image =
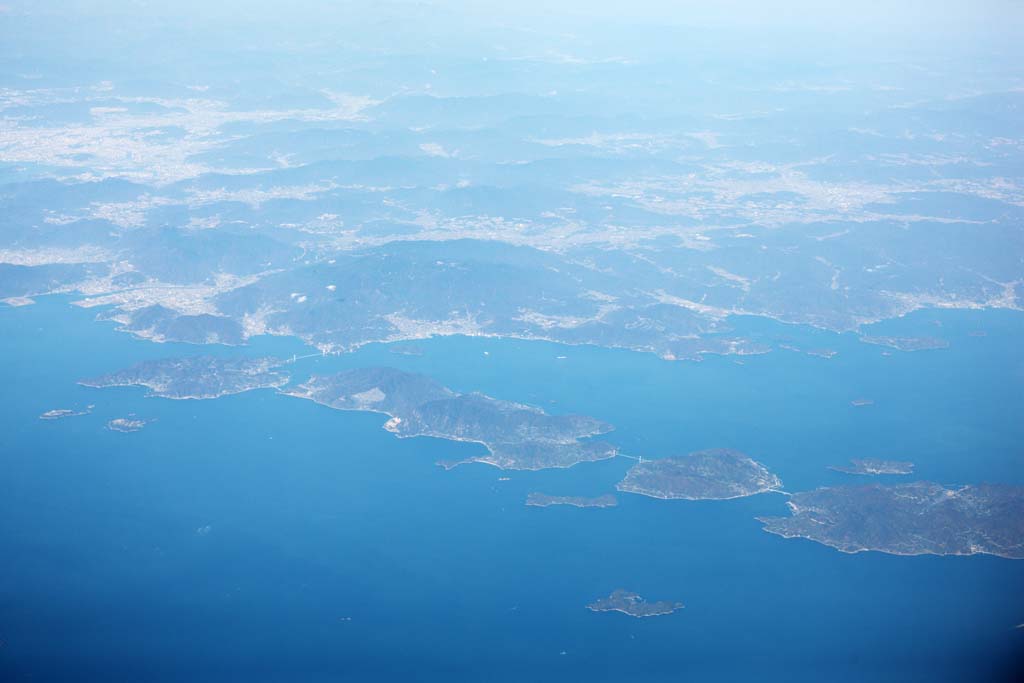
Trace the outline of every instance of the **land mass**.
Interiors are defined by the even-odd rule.
[[[273,358],[222,358],[210,356],[183,357],[145,361],[123,370],[78,382],[87,387],[143,386],[150,390],[149,395],[175,399],[209,399],[259,388],[283,386],[290,379],[287,374],[277,369],[283,362]]]
[[[899,555],[961,555],[988,554],[1024,560],[1024,487],[1005,485],[972,485],[950,488],[929,481],[889,486],[875,484],[866,486],[825,488],[793,494],[787,502],[792,516],[759,518],[767,532],[790,538],[806,538],[848,553],[872,550]]]
[[[762,465],[739,451],[724,449],[711,449],[680,456],[638,462],[615,487],[619,490],[664,499],[685,499],[690,500],[739,498],[780,489],[783,482]]]
[[[617,500],[612,494],[607,494],[596,497],[554,496],[541,493],[533,492],[529,493],[525,504],[529,506],[545,507],[557,505],[568,505],[582,508],[593,507],[603,508],[617,506]]]
[[[849,474],[864,475],[881,475],[885,474],[896,475],[912,474],[914,467],[914,463],[905,461],[889,461],[869,458],[867,459],[851,459],[849,466],[829,466],[832,470]]]
[[[449,468],[467,462],[481,462],[505,469],[536,469],[569,467],[580,462],[607,459],[617,454],[617,449],[609,443],[582,439],[611,431],[612,426],[590,417],[575,415],[549,415],[539,408],[497,399],[477,393],[459,394],[425,376],[389,368],[363,368],[326,376],[315,376],[303,384],[282,392],[288,395],[312,400],[335,409],[379,412],[390,416],[384,428],[400,437],[426,436],[482,444],[489,452],[452,463],[440,463]]]
[[[596,612],[617,611],[637,618],[650,617],[669,614],[684,607],[682,602],[663,601],[649,602],[637,594],[623,589],[617,589],[608,597],[599,599],[587,605],[588,609]]]

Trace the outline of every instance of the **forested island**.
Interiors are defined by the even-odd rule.
[[[690,500],[739,498],[782,488],[782,482],[761,464],[738,451],[726,449],[712,449],[692,453],[687,455],[640,461],[629,470],[624,479],[617,484],[617,490],[665,499],[685,499]]]
[[[481,462],[505,469],[531,470],[568,467],[580,462],[607,459],[617,454],[617,449],[609,443],[587,439],[612,430],[612,426],[594,418],[577,415],[550,415],[536,407],[493,398],[479,393],[458,393],[423,375],[390,368],[361,368],[326,376],[315,376],[306,382],[283,392],[288,395],[308,399],[335,409],[379,412],[390,417],[383,427],[400,437],[426,436],[482,444],[488,451],[484,454],[470,456],[460,461],[440,463],[448,468],[467,462]]]
[[[617,589],[608,597],[599,599],[587,605],[588,609],[597,612],[616,611],[638,618],[651,617],[669,614],[684,607],[683,603],[665,600],[652,602],[646,600],[636,593],[621,589]]]
[[[788,538],[806,538],[848,553],[872,550],[899,555],[961,555],[988,554],[1024,560],[1024,487],[1007,485],[982,484],[948,488],[933,482],[915,482],[891,486],[879,485],[833,487],[793,494],[788,501],[791,517],[759,517],[767,532]]]
[[[210,399],[260,388],[284,386],[289,380],[289,376],[280,369],[284,362],[274,358],[224,358],[212,356],[192,356],[145,361],[125,369],[90,379],[81,380],[79,384],[91,387],[141,386],[149,389],[149,395],[174,399]]]

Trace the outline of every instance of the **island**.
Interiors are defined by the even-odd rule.
[[[789,343],[782,343],[778,347],[781,349],[823,358],[830,359],[838,354],[836,350],[822,348],[804,349]]]
[[[787,502],[791,517],[758,517],[767,532],[787,538],[805,538],[847,553],[877,551],[898,555],[960,555],[989,554],[1011,559],[1024,559],[1024,487],[1008,485],[969,485],[951,488],[933,482],[916,482],[889,486],[879,484],[825,488],[793,494]]]
[[[314,376],[303,384],[281,391],[287,395],[307,399],[335,409],[378,412],[389,416],[383,427],[401,438],[423,436],[482,444],[488,452],[457,461],[438,463],[447,468],[470,462],[486,463],[503,469],[532,470],[569,467],[581,462],[605,459],[617,455],[617,448],[606,442],[589,440],[589,437],[609,432],[613,426],[593,418],[577,415],[550,415],[536,407],[497,399],[478,393],[458,393],[423,375],[387,368],[374,367],[350,370],[327,376]]]
[[[651,460],[641,460],[628,471],[624,479],[615,486],[619,490],[664,499],[709,500],[720,500],[738,498],[781,489],[782,482],[761,464],[738,451],[727,449],[709,449],[685,455]]]
[[[389,346],[388,350],[389,352],[397,355],[412,356],[422,356],[423,352],[422,348],[411,344],[395,343]]]
[[[618,503],[614,495],[608,494],[595,497],[553,496],[541,493],[533,492],[528,494],[525,504],[529,506],[544,507],[559,505],[565,505],[583,508],[593,507],[600,508],[615,507]]]
[[[81,380],[79,384],[91,387],[141,386],[149,389],[149,395],[173,399],[210,399],[260,388],[279,388],[289,381],[289,376],[278,369],[285,362],[274,358],[224,358],[212,356],[193,356],[181,358],[168,358],[141,362],[129,368],[91,379]]]
[[[851,459],[849,466],[830,466],[829,469],[843,473],[859,475],[904,475],[913,473],[914,463],[905,461],[890,461],[878,459],[864,458],[866,459]]]
[[[29,297],[13,296],[15,297],[6,297],[0,300],[0,301],[11,307],[21,307],[36,304],[35,300]]]
[[[743,356],[768,354],[772,349],[770,345],[742,338],[724,338],[712,336],[708,337],[688,338],[674,340],[669,350],[662,353],[661,357],[666,360],[703,361],[706,355],[714,355],[727,356],[732,355]]]
[[[44,420],[56,420],[65,418],[90,414],[95,406],[93,404],[89,404],[84,410],[62,409],[54,409],[46,411],[39,416],[39,419]]]
[[[638,618],[650,617],[670,614],[677,610],[685,608],[682,602],[663,601],[649,602],[637,594],[623,589],[616,589],[608,597],[598,599],[586,606],[590,610],[597,612],[617,611]]]
[[[136,432],[144,428],[149,421],[132,418],[116,418],[109,421],[106,426],[109,430],[113,431],[129,433],[130,432]]]
[[[912,351],[931,350],[947,348],[949,344],[946,340],[930,337],[902,337],[880,336],[860,336],[860,341],[865,343],[884,346],[902,351]]]

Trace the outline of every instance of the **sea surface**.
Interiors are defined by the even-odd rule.
[[[0,309],[0,680],[45,681],[887,681],[1006,680],[1024,649],[1024,562],[993,557],[898,557],[873,552],[848,555],[805,540],[788,540],[762,532],[755,515],[786,515],[784,495],[717,502],[665,501],[621,493],[617,509],[527,508],[526,494],[593,495],[610,492],[633,461],[623,458],[547,472],[506,472],[478,463],[446,471],[434,463],[466,457],[480,447],[427,438],[399,439],[381,429],[385,416],[339,411],[264,390],[205,401],[150,398],[139,388],[89,389],[75,382],[146,359],[198,353],[301,356],[311,351],[296,340],[265,338],[238,349],[155,343],[133,339],[62,297],[48,297],[29,307]],[[628,351],[461,337],[368,347],[345,356],[303,358],[288,367],[295,380],[345,368],[382,364],[427,373],[453,388],[601,418],[617,426],[610,438],[628,454],[654,458],[714,447],[740,448],[781,476],[787,491],[870,480],[827,470],[856,456],[914,461],[917,477],[949,484],[988,482],[1024,483],[1024,315],[996,311],[925,311],[875,327],[872,334],[941,336],[950,348],[907,353],[862,343],[855,338],[751,319],[733,320],[738,333],[754,337],[788,335],[795,347],[838,351],[830,360],[793,351],[675,363]],[[588,611],[584,605],[618,588],[687,605],[672,615],[646,619]],[[136,434],[109,431],[108,419],[131,416],[153,421]],[[93,405],[92,414],[52,421],[37,419],[45,410]]]

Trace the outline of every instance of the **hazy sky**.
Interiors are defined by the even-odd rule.
[[[322,55],[426,54],[461,58],[518,58],[557,54],[592,61],[623,59],[647,62],[690,56],[722,62],[863,63],[937,58],[960,68],[981,56],[1012,74],[1024,57],[1024,3],[1013,0],[905,0],[901,2],[827,0],[680,2],[649,0],[614,2],[571,0],[552,8],[547,0],[486,0],[478,1],[442,0],[359,2],[252,0],[179,0],[173,3],[151,0],[6,0],[0,15],[0,55],[7,63],[0,73],[22,74],[35,62],[78,67],[92,62],[139,70],[195,61],[196,55],[259,55],[316,53]]]
[[[783,2],[744,0],[689,1],[643,0],[619,1],[571,0],[553,3],[548,0],[427,0],[356,2],[321,0],[225,0],[213,3],[206,0],[180,0],[172,3],[143,0],[6,0],[0,7],[5,14],[64,15],[98,16],[108,14],[151,18],[154,22],[169,20],[228,23],[243,23],[254,20],[281,21],[296,24],[321,25],[324,20],[341,21],[354,15],[393,15],[407,12],[410,17],[433,11],[445,15],[460,15],[472,21],[515,20],[546,30],[570,22],[606,22],[647,23],[771,30],[813,28],[851,34],[858,31],[876,32],[907,31],[915,36],[964,34],[1014,37],[1024,26],[1024,3],[1014,0],[902,0],[898,3],[879,0],[790,0]]]

